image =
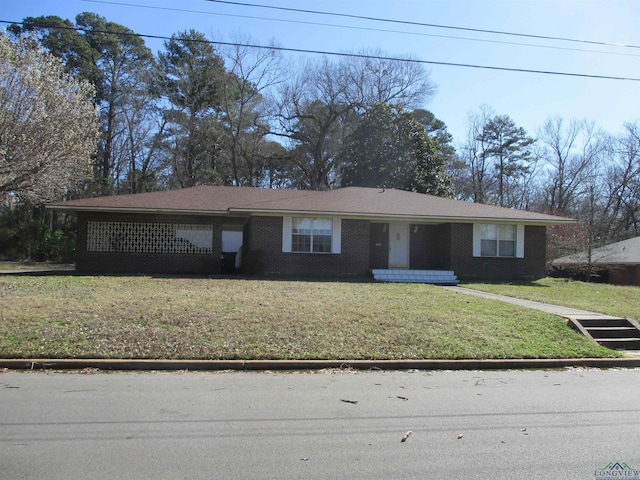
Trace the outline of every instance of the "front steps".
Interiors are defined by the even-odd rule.
[[[617,350],[640,350],[640,329],[638,323],[622,318],[606,317],[596,318],[592,317],[572,316],[568,318],[573,327],[582,333],[588,338],[605,347]]]
[[[453,271],[435,270],[419,270],[397,269],[372,269],[373,276],[376,281],[396,283],[396,282],[409,283],[420,283],[442,285],[457,285],[459,281]]]

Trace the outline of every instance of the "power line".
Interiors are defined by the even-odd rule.
[[[501,35],[522,37],[590,44],[596,45],[622,47],[640,49],[640,46],[635,45],[615,43],[559,37],[511,32],[445,25],[433,24],[411,21],[357,15],[304,9],[248,3],[228,0],[204,0],[210,2],[223,4],[276,10],[310,14],[331,16],[372,21],[392,23],[417,26],[457,30]]]
[[[229,46],[240,46],[250,48],[274,50],[295,53],[315,54],[342,57],[347,57],[412,63],[443,66],[448,66],[514,72],[584,78],[609,80],[630,81],[640,82],[640,78],[611,76],[539,70],[491,66],[415,59],[353,53],[336,52],[317,50],[259,45],[243,43],[208,40],[187,40],[193,42]],[[109,34],[125,36],[137,36],[143,38],[166,40],[171,40],[171,37],[157,35],[119,32],[104,30],[98,30],[75,27],[53,26],[45,24],[37,25],[33,26],[63,30],[72,30],[89,33]],[[0,20],[0,23],[23,25],[23,22]]]
[[[350,25],[341,25],[328,23],[265,17],[215,12],[150,5],[137,4],[104,0],[81,0],[88,3],[93,3],[158,10],[210,15],[237,18],[272,21],[272,22],[289,23],[309,25],[378,32],[449,39],[488,43],[508,45],[525,46],[525,47],[593,53],[603,55],[610,55],[640,57],[640,54],[615,52],[608,52],[604,51],[546,45],[496,40],[445,35],[431,34],[423,32],[412,32],[404,30],[396,30]]]

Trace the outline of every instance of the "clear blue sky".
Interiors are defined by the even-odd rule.
[[[204,0],[114,0],[107,3],[83,0],[0,0],[0,20],[20,21],[27,16],[54,15],[73,20],[76,14],[85,11],[93,12],[142,34],[169,36],[174,33],[193,28],[216,40],[227,40],[235,33],[251,36],[256,42],[265,44],[272,40],[283,47],[342,52],[363,49],[382,49],[391,56],[409,54],[422,60],[596,75],[640,78],[640,48],[618,47],[488,34],[332,17],[220,4]],[[611,134],[621,132],[624,122],[640,121],[640,82],[565,77],[434,65],[427,67],[439,91],[425,107],[445,122],[458,143],[465,139],[467,113],[485,103],[500,114],[507,114],[532,135],[549,116],[592,120]],[[425,23],[640,46],[640,2],[636,0],[435,0],[246,0],[250,3],[335,12]],[[162,41],[146,42],[154,51],[162,46]],[[330,24],[336,26],[296,23],[290,21]]]

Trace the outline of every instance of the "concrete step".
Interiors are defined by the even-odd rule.
[[[595,342],[605,347],[618,350],[640,350],[640,329],[635,321],[622,318],[605,317],[599,318],[581,318],[575,317],[569,319],[573,327]]]
[[[393,283],[397,282],[404,283],[423,283],[445,285],[457,285],[459,281],[453,271],[435,270],[417,270],[395,269],[373,269],[372,273],[376,281],[389,282]]]
[[[596,340],[599,344],[605,347],[616,350],[640,350],[640,337],[636,338],[612,338],[602,339]]]
[[[629,338],[638,337],[639,331],[634,327],[586,327],[587,330],[591,335],[594,339],[619,338]]]
[[[583,318],[579,321],[585,328],[600,327],[625,327],[632,326],[630,322],[624,318]]]

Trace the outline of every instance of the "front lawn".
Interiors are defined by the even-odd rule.
[[[156,278],[139,276],[0,276],[0,358],[115,358],[194,359],[473,359],[615,357],[618,353],[597,346],[572,330],[558,317],[502,303],[458,294],[431,285],[268,280],[233,280],[194,278]]]
[[[533,282],[511,283],[471,283],[462,285],[465,287],[503,295],[555,304],[615,316],[640,320],[640,288],[635,286],[619,286],[607,284],[581,282],[568,279],[550,278],[546,278]]]

